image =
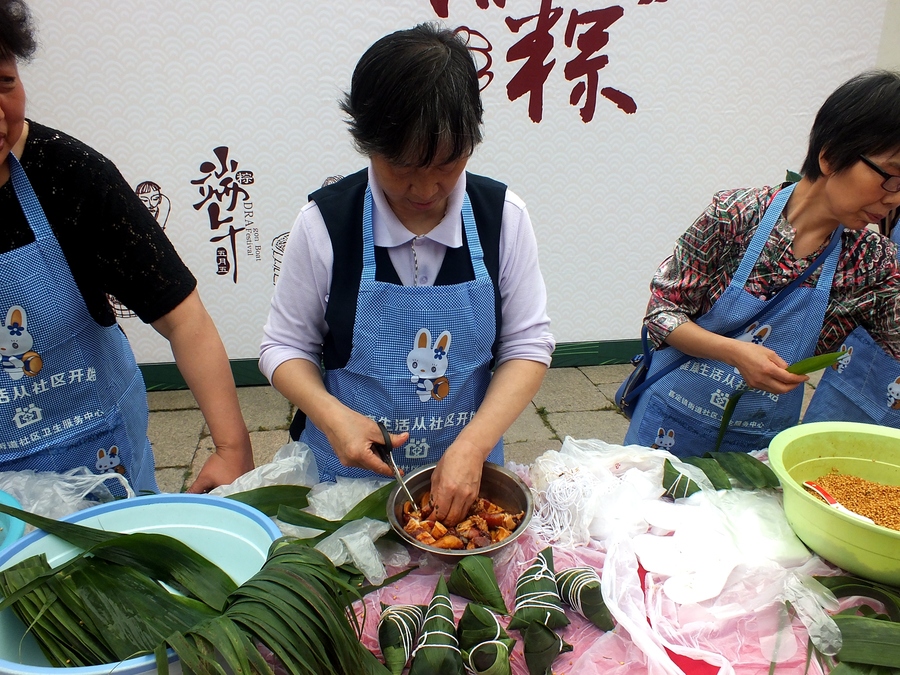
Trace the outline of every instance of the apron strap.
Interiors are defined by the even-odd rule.
[[[490,277],[484,262],[484,255],[477,229],[471,204],[468,194],[464,193],[463,202],[461,212],[462,219],[476,280],[481,280]],[[363,211],[363,267],[361,281],[375,281],[376,265],[374,250],[373,219],[373,200],[371,188],[368,184],[365,193]]]
[[[763,215],[759,225],[740,263],[731,283],[744,287],[772,231],[788,200],[797,184],[791,184],[777,192],[770,202]]]
[[[38,240],[45,239],[53,236],[49,223],[23,168],[15,156],[9,152],[8,159],[12,185],[28,223]]]

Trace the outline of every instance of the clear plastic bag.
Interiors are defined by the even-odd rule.
[[[123,475],[114,472],[102,474],[95,474],[86,467],[78,467],[63,473],[47,472],[38,472],[31,470],[0,472],[0,489],[15,497],[21,505],[23,510],[49,518],[58,519],[98,503],[112,501],[116,499],[107,486],[109,482],[120,484],[128,497],[135,497],[134,492]],[[30,531],[35,528],[29,525],[25,531]]]
[[[226,496],[270,485],[290,485],[313,486],[318,482],[318,472],[316,460],[310,448],[304,442],[292,441],[281,447],[276,453],[271,462],[257,467],[238,478],[230,484],[214,488],[209,494],[220,496]]]

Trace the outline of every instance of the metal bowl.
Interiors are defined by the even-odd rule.
[[[481,555],[494,556],[511,544],[527,529],[533,514],[533,501],[530,489],[526,486],[518,476],[500,465],[485,462],[482,472],[482,479],[479,496],[487,499],[511,513],[525,512],[522,521],[509,537],[500,542],[494,543],[484,547],[467,550],[444,550],[423,544],[410,535],[402,527],[402,506],[409,498],[398,483],[389,495],[387,503],[387,513],[389,522],[394,531],[408,544],[417,549],[431,554],[444,561],[454,563],[463,557],[471,555]],[[432,474],[436,465],[431,464],[404,475],[405,482],[411,494],[418,502],[423,493],[430,489]]]

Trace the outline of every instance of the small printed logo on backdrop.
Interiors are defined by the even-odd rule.
[[[194,210],[205,212],[210,232],[210,256],[211,266],[217,276],[230,279],[234,284],[238,284],[241,262],[262,262],[262,247],[259,230],[255,223],[254,205],[251,193],[254,185],[254,172],[240,167],[239,161],[230,155],[230,149],[226,146],[218,146],[212,150],[212,159],[202,161],[198,168],[198,176],[190,181],[197,188],[198,200],[193,206]]]
[[[454,0],[453,5],[474,4],[481,10],[505,13],[504,24],[511,35],[491,35],[498,45],[511,43],[504,55],[483,32],[472,26],[460,26],[455,30],[466,39],[479,67],[478,72],[482,90],[491,85],[495,78],[494,65],[497,50],[506,63],[517,64],[519,69],[506,83],[507,98],[511,102],[528,95],[527,114],[532,122],[541,123],[544,110],[544,87],[550,77],[563,77],[573,84],[569,94],[569,104],[578,108],[583,123],[592,122],[603,98],[622,113],[634,114],[638,107],[634,98],[622,89],[614,74],[599,73],[610,63],[610,56],[603,51],[615,36],[615,23],[624,16],[626,10],[621,4],[584,10],[575,8],[574,3],[550,0],[517,0],[515,12],[506,0]],[[450,0],[429,0],[432,9],[440,19],[450,19]],[[666,0],[637,0],[637,6],[648,6],[666,2]],[[567,59],[557,67],[558,56]]]
[[[275,237],[272,241],[273,275],[273,285],[276,284],[279,276],[284,253],[290,232],[283,232]],[[327,177],[322,184],[322,188],[338,182],[345,176],[337,175],[333,175]]]
[[[284,232],[275,237],[272,241],[273,271],[273,285],[276,284],[279,276],[284,253],[290,233],[288,232]]]
[[[171,211],[171,201],[163,192],[159,184],[151,180],[144,180],[134,188],[135,193],[159,225],[164,231]],[[116,317],[123,319],[136,318],[137,315],[112,295],[107,295]]]

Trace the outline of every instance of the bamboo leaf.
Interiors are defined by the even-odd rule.
[[[371,493],[357,504],[342,520],[344,523],[353,521],[365,517],[383,521],[387,521],[387,499],[396,484],[396,480],[388,483]]]
[[[843,643],[837,658],[842,662],[850,662],[896,668],[900,668],[900,624],[892,622],[859,616],[851,616],[838,614],[833,617],[843,637]]]
[[[216,611],[193,599],[173,594],[135,569],[116,565],[93,558],[89,563],[76,569],[71,575],[71,582],[92,621],[116,655],[116,660],[123,660],[143,652],[149,652],[172,631],[185,631],[200,622],[216,615]]]
[[[456,564],[447,582],[449,591],[454,594],[467,599],[487,606],[505,616],[509,613],[499,587],[491,558],[483,555],[474,555],[464,557]]]
[[[556,574],[556,578],[559,594],[563,601],[603,631],[610,631],[616,626],[602,595],[600,576],[593,567],[581,566],[566,569]]]
[[[572,651],[573,647],[547,626],[539,622],[532,622],[525,631],[523,637],[524,654],[527,667],[530,675],[549,675],[552,671],[552,664],[561,653]]]
[[[381,603],[382,612],[378,624],[378,632],[379,646],[387,668],[391,671],[392,675],[401,675],[409,660],[414,646],[418,641],[427,607],[422,605],[395,605],[391,606]]]
[[[879,601],[885,608],[886,612],[892,621],[900,622],[900,595],[878,584],[854,577],[847,576],[821,577],[816,575],[815,579],[831,591],[838,598],[852,597],[857,596],[870,598]]]
[[[277,518],[286,523],[315,529],[322,530],[329,534],[334,532],[344,524],[340,521],[332,521],[299,509],[287,506],[279,506],[277,513]]]
[[[700,486],[694,481],[684,474],[679,472],[667,458],[664,462],[664,470],[662,484],[666,494],[674,499],[686,497],[700,490]]]
[[[724,489],[728,490],[732,489],[732,484],[727,474],[722,468],[720,464],[713,459],[707,457],[690,456],[681,458],[681,461],[696,467],[703,471],[716,490]]]
[[[798,374],[808,374],[829,367],[835,363],[843,356],[843,352],[834,352],[810,357],[790,365],[786,369],[789,373]],[[744,393],[751,390],[748,388],[735,390],[729,398],[724,410],[713,452],[718,452],[738,402]]]
[[[440,575],[425,616],[420,637],[414,653],[409,675],[456,675],[463,673],[463,664],[456,632],[452,606],[444,577]]]
[[[548,546],[540,552],[530,566],[519,576],[516,586],[516,597],[514,614],[507,629],[524,631],[531,622],[545,623],[549,628],[560,628],[569,624],[569,619],[566,617],[558,591],[555,576],[552,547]]]
[[[844,662],[838,664],[830,671],[830,675],[900,675],[900,673],[897,669],[856,663]]]
[[[271,485],[229,495],[227,498],[252,506],[270,517],[276,516],[280,505],[285,505],[297,509],[302,509],[309,505],[307,497],[310,487],[291,485]]]
[[[715,459],[726,473],[748,487],[756,489],[769,488],[777,488],[780,484],[777,477],[771,469],[762,462],[748,454],[741,452],[715,452],[706,454],[705,457]]]
[[[839,361],[840,358],[845,355],[845,352],[837,351],[839,352],[826,353],[806,358],[787,367],[787,371],[793,374],[807,374],[830,367]]]
[[[0,511],[16,517],[103,559],[140,570],[157,580],[167,583],[181,592],[194,597],[217,609],[221,609],[228,594],[236,588],[236,584],[219,568],[182,542],[166,535],[146,533],[123,534],[116,532],[109,532],[62,521],[58,521],[0,504]]]

